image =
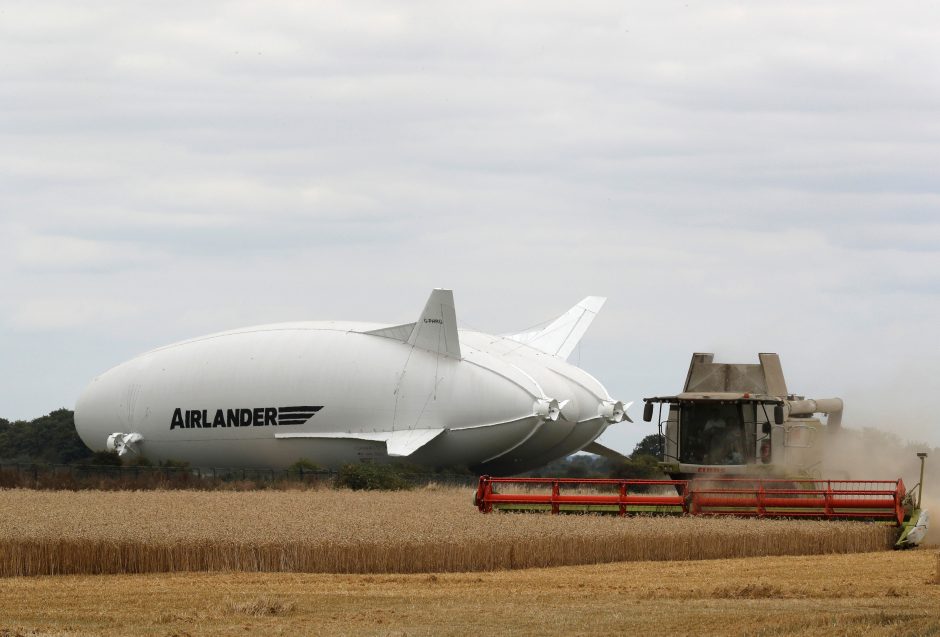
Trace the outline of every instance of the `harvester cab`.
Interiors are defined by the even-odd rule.
[[[651,421],[658,406],[658,420],[663,452],[661,468],[674,479],[687,479],[709,475],[785,477],[812,477],[820,475],[827,435],[840,426],[843,404],[840,398],[812,400],[788,392],[778,354],[759,353],[759,364],[715,363],[713,353],[696,353],[692,357],[683,392],[677,395],[644,398],[644,421]],[[828,414],[825,425],[816,414]]]

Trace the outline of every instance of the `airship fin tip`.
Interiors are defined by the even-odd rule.
[[[461,355],[453,296],[453,291],[445,289],[433,289],[417,322],[377,329],[365,332],[367,334],[400,340],[416,347],[460,359]]]
[[[506,338],[522,343],[549,354],[566,360],[576,347],[588,329],[595,317],[606,301],[606,297],[590,296],[585,298],[561,316],[544,328],[539,330],[507,335]]]

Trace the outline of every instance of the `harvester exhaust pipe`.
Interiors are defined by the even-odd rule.
[[[790,400],[785,401],[786,408],[788,409],[789,415],[798,416],[811,416],[817,413],[828,414],[827,427],[837,428],[841,426],[842,417],[844,405],[842,399],[838,398],[830,398],[828,399],[812,399]],[[785,416],[781,405],[780,408],[776,410],[775,419],[778,424],[782,424],[780,416]]]

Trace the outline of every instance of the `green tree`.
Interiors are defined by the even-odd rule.
[[[639,456],[651,456],[658,460],[662,459],[664,451],[662,437],[657,433],[644,437],[635,447],[631,454],[631,458],[635,458]]]
[[[79,438],[75,429],[73,411],[66,409],[60,409],[34,420],[10,422],[0,418],[0,460],[57,464],[66,464],[90,458],[92,453]]]
[[[629,460],[614,464],[609,473],[609,477],[614,478],[627,479],[631,478],[636,479],[651,479],[664,477],[658,466],[658,459],[650,455],[644,454],[633,454]]]
[[[404,490],[413,488],[413,482],[408,479],[414,475],[413,469],[407,466],[392,464],[364,464],[347,464],[339,469],[336,479],[336,485],[354,490]]]

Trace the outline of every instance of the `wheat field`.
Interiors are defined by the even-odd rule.
[[[622,518],[590,515],[482,514],[472,505],[472,489],[432,488],[399,492],[359,492],[336,490],[221,492],[180,491],[68,492],[0,489],[0,575],[97,574],[198,571],[377,573],[466,572],[642,560],[693,560],[756,556],[868,552],[889,549],[898,531],[885,525],[849,522],[653,517]]]

